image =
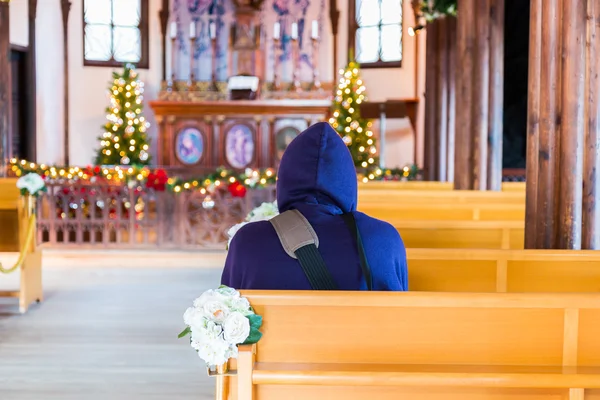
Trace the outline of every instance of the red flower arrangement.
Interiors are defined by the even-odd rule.
[[[149,173],[147,179],[146,183],[146,187],[153,189],[157,191],[165,191],[168,180],[168,176],[165,170],[161,169],[158,169]]]
[[[239,182],[236,181],[228,185],[228,190],[232,197],[237,197],[244,198],[247,192],[247,188]]]

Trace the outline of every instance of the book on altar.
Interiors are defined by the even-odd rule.
[[[228,85],[228,91],[230,92],[230,96],[232,100],[252,100],[256,98],[256,94],[258,90],[259,86],[259,78],[255,76],[234,76],[229,78]]]

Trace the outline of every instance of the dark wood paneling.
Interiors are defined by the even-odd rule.
[[[9,149],[9,138],[11,127],[11,78],[10,55],[9,32],[9,2],[0,2],[0,177],[6,175],[5,164]]]

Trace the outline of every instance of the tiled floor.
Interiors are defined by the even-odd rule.
[[[213,381],[207,377],[202,363],[184,339],[176,339],[183,326],[182,315],[188,305],[204,290],[218,284],[220,273],[219,269],[147,268],[46,268],[44,272],[45,300],[43,304],[33,306],[25,316],[17,314],[16,299],[0,299],[0,400],[143,400],[204,400],[213,398]],[[14,289],[18,281],[18,274],[8,276],[0,275],[0,290]]]

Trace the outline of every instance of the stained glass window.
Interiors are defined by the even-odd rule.
[[[84,65],[91,66],[105,66],[114,67],[129,62],[136,64],[140,68],[148,68],[148,0],[84,0]]]
[[[349,36],[350,40],[349,47],[354,50],[355,59],[364,67],[385,67],[400,66],[402,58],[402,0],[350,0],[351,6],[351,17],[349,25],[350,29]]]

